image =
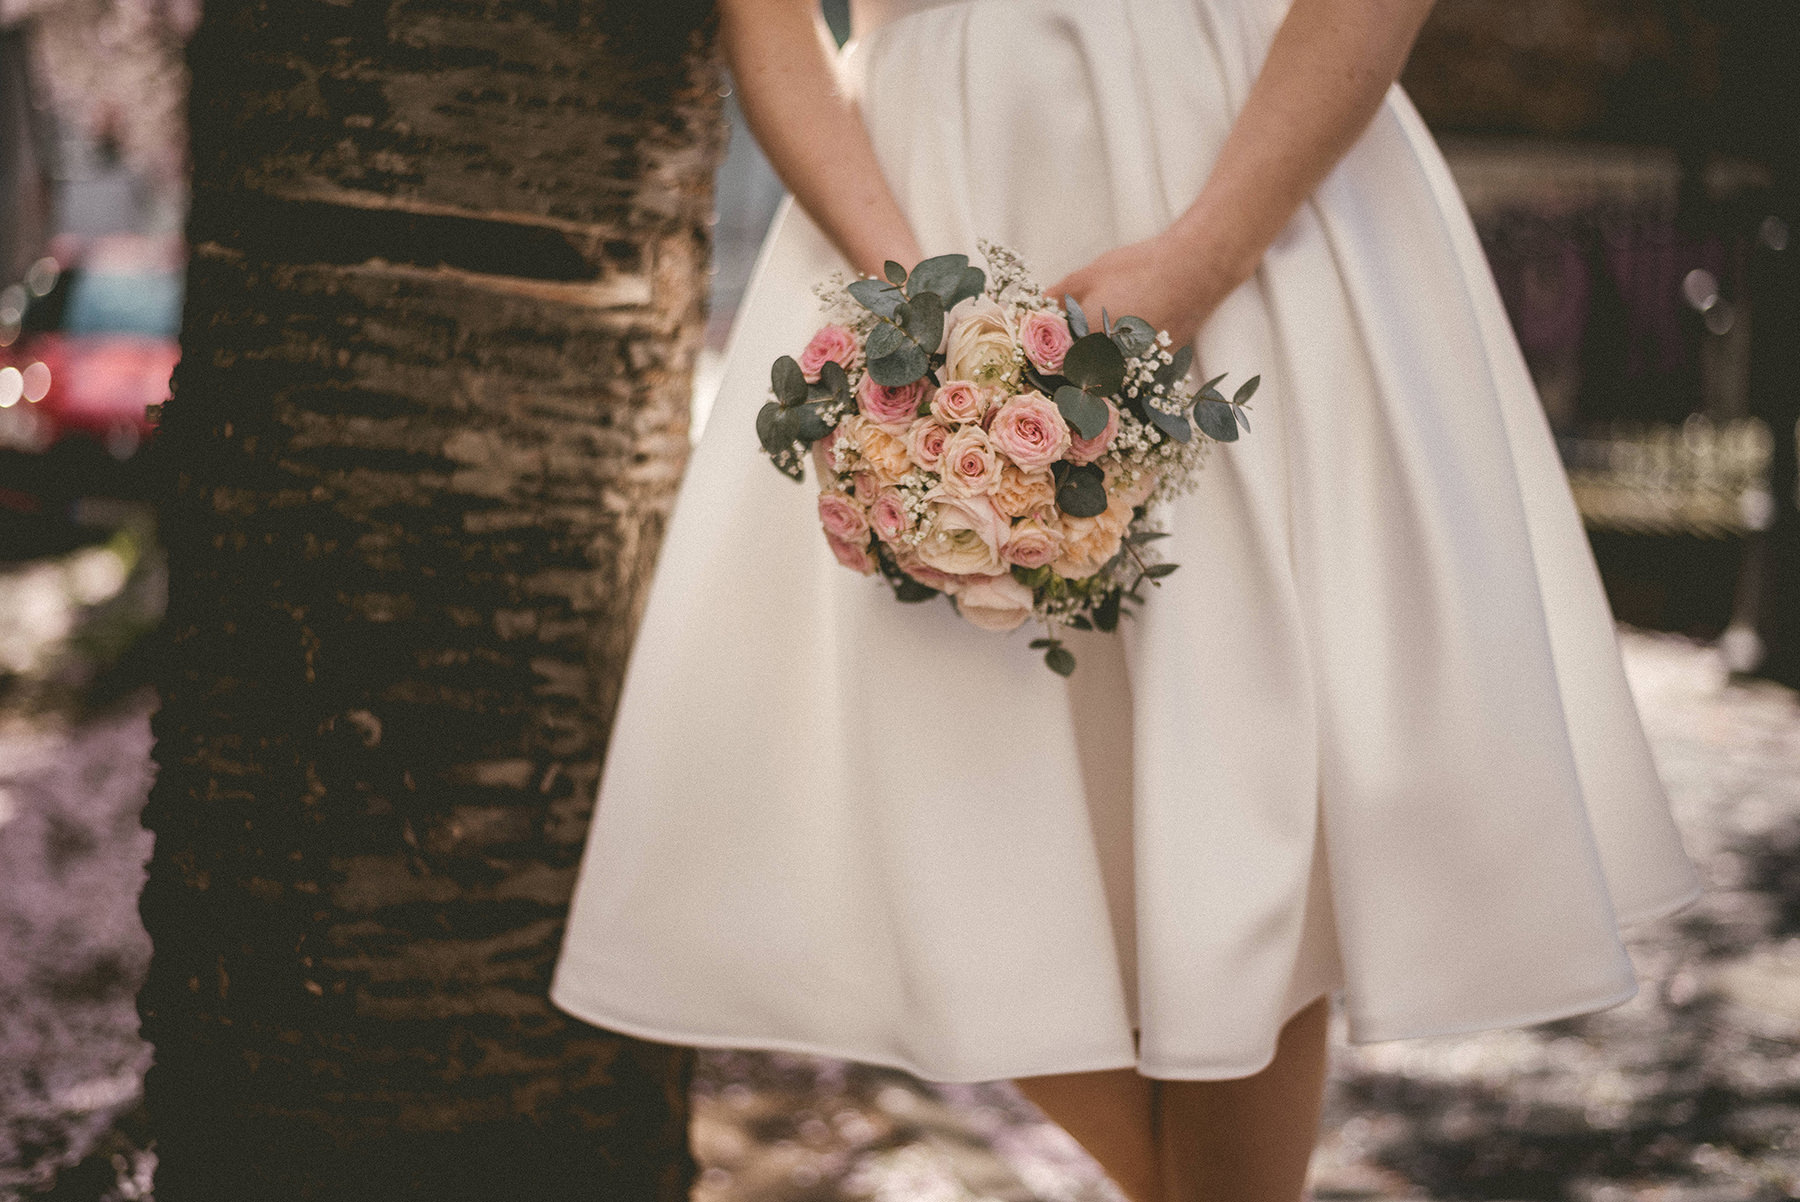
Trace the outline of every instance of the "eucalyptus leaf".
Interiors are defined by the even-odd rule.
[[[1105,596],[1092,612],[1094,626],[1102,632],[1111,632],[1116,629],[1120,614],[1122,595],[1119,590],[1115,589]]]
[[[853,298],[867,309],[882,317],[892,317],[895,309],[905,298],[897,288],[872,279],[859,279],[848,284],[848,291]]]
[[[827,360],[821,368],[819,385],[824,389],[823,397],[834,399],[848,399],[850,392],[850,387],[847,373],[837,361]]]
[[[982,293],[986,285],[985,273],[979,268],[971,266],[964,268],[953,287],[943,296],[946,312],[962,300],[978,296]]]
[[[943,299],[956,289],[964,271],[969,265],[968,256],[960,254],[949,254],[926,259],[914,268],[907,282],[907,291],[910,298],[916,301],[922,293],[931,292]]]
[[[909,576],[906,576],[894,583],[894,595],[899,602],[913,603],[927,601],[939,595],[939,591]]]
[[[1084,311],[1073,296],[1064,296],[1064,302],[1067,313],[1067,320],[1072,334],[1077,338],[1086,336],[1090,331],[1088,321]]]
[[[1073,628],[1079,630],[1094,630],[1093,623],[1085,616],[1078,614],[1069,620],[1069,625]]]
[[[809,447],[830,433],[832,426],[823,416],[822,411],[829,402],[810,402],[791,409],[794,440]]]
[[[865,350],[868,359],[872,360],[882,358],[898,351],[901,347],[909,345],[899,326],[883,322],[876,325],[867,339]]]
[[[1118,320],[1112,332],[1113,341],[1127,357],[1143,356],[1156,343],[1156,330],[1141,318],[1127,315]]]
[[[1096,464],[1072,466],[1056,495],[1056,501],[1062,511],[1076,517],[1094,517],[1104,512],[1108,504],[1104,483],[1104,473]]]
[[[1196,422],[1207,436],[1221,442],[1233,442],[1239,437],[1237,412],[1231,404],[1222,400],[1202,399],[1196,403],[1194,411]]]
[[[908,274],[903,266],[897,262],[889,260],[884,263],[884,275],[889,282],[897,286],[903,285],[907,282]]]
[[[1142,546],[1154,541],[1169,537],[1168,532],[1156,530],[1140,530],[1129,535],[1125,541],[1131,546]]]
[[[1029,649],[1037,650],[1061,645],[1060,640],[1053,638],[1041,637],[1032,640],[1028,645]]]
[[[906,332],[927,353],[936,352],[943,337],[945,320],[945,307],[938,293],[927,291],[915,295],[907,307],[908,313],[904,326]]]
[[[899,349],[881,357],[869,360],[868,373],[877,383],[889,387],[901,387],[919,380],[928,372],[930,365],[929,356],[912,343],[902,341]]]
[[[771,383],[775,397],[784,406],[800,403],[807,398],[807,382],[797,361],[791,356],[783,355],[774,362],[771,369]]]
[[[1048,649],[1045,654],[1045,663],[1051,670],[1064,677],[1070,676],[1076,668],[1075,656],[1060,644]]]
[[[1098,333],[1091,333],[1076,340],[1065,355],[1063,373],[1074,385],[1100,396],[1108,396],[1121,391],[1126,371],[1123,354],[1109,336]]]
[[[1256,392],[1260,384],[1260,374],[1250,378],[1238,388],[1232,399],[1232,404],[1241,406],[1251,399]]]
[[[1181,414],[1170,414],[1152,404],[1145,404],[1144,409],[1145,415],[1151,424],[1178,443],[1185,444],[1192,438],[1192,429],[1186,417]]]
[[[1164,562],[1150,565],[1144,570],[1144,576],[1153,580],[1160,579],[1169,575],[1178,569],[1180,565],[1175,563]]]
[[[1185,345],[1174,352],[1171,362],[1158,369],[1154,378],[1166,388],[1172,388],[1185,378],[1191,369],[1194,355],[1194,351],[1192,345]]]
[[[1103,400],[1073,385],[1064,385],[1056,390],[1053,400],[1067,423],[1084,439],[1094,438],[1104,431],[1110,419],[1110,414]]]
[[[762,406],[757,415],[755,423],[756,432],[761,445],[766,452],[772,455],[781,451],[786,444],[776,441],[776,423],[783,409],[778,402],[770,401]]]
[[[1224,379],[1228,373],[1223,373],[1212,378],[1201,385],[1201,391],[1215,390],[1217,385]]]

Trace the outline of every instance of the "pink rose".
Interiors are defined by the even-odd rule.
[[[900,495],[895,489],[889,488],[881,491],[869,508],[868,519],[877,536],[885,542],[893,543],[910,529],[911,521]]]
[[[829,323],[817,332],[800,355],[798,361],[805,379],[809,382],[818,382],[824,362],[833,361],[846,368],[853,362],[857,349],[856,338],[847,328]]]
[[[996,574],[1005,568],[999,551],[1009,530],[1009,520],[995,509],[986,496],[960,497],[945,495],[932,500],[927,533],[917,547],[918,558],[927,566],[953,575]]]
[[[989,429],[989,436],[994,447],[1024,469],[1044,468],[1062,458],[1070,444],[1070,431],[1060,412],[1052,401],[1037,392],[1027,392],[1014,397],[999,409]]]
[[[1014,525],[1003,548],[1003,557],[1011,564],[1030,569],[1035,569],[1056,559],[1060,548],[1060,535],[1038,520],[1027,520]]]
[[[952,380],[942,385],[934,395],[930,406],[932,414],[947,425],[980,423],[991,405],[992,397],[988,390],[966,381]]]
[[[989,492],[1000,480],[1002,461],[990,444],[988,437],[979,427],[961,426],[951,433],[945,445],[939,470],[942,481],[942,490],[949,495],[966,497]]]
[[[1034,365],[1044,372],[1061,372],[1067,352],[1072,345],[1074,337],[1064,316],[1052,310],[1035,310],[1027,313],[1020,323],[1020,341],[1027,356]]]
[[[927,471],[938,472],[950,433],[950,429],[933,418],[916,418],[906,436],[906,448],[914,462]]]
[[[900,387],[888,387],[875,382],[872,377],[865,374],[857,388],[858,407],[860,412],[871,421],[890,427],[903,427],[912,422],[927,388],[926,381],[922,379]]]
[[[909,548],[904,553],[897,555],[896,562],[905,573],[926,586],[948,592],[953,592],[957,586],[957,577],[929,566],[919,559],[915,550]]]
[[[1033,611],[1033,591],[1006,572],[988,576],[977,576],[963,582],[956,594],[956,605],[960,614],[973,625],[989,631],[1009,631],[1015,629],[1030,617]]]
[[[827,542],[839,564],[865,575],[873,575],[877,569],[874,557],[870,554],[867,544],[844,541],[827,534]]]
[[[1091,439],[1082,439],[1074,429],[1070,430],[1070,445],[1065,457],[1073,464],[1081,465],[1093,462],[1106,452],[1117,434],[1119,427],[1119,412],[1114,402],[1109,399],[1105,401],[1109,413],[1108,420],[1102,432]]]
[[[859,470],[851,474],[851,494],[859,505],[866,507],[872,504],[884,483],[878,479],[877,471],[871,470]]]
[[[828,537],[849,543],[866,542],[869,529],[868,519],[861,505],[846,495],[833,491],[825,491],[820,494],[818,502],[819,517]]]

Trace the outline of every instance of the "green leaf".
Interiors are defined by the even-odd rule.
[[[762,406],[757,415],[755,423],[756,432],[761,445],[766,452],[772,455],[777,453],[792,442],[782,443],[776,439],[776,428],[782,409],[778,402],[770,401]]]
[[[1171,362],[1158,369],[1155,374],[1155,379],[1167,389],[1172,389],[1186,377],[1192,366],[1194,351],[1192,345],[1185,345],[1174,352]]]
[[[1149,422],[1178,443],[1186,444],[1192,438],[1192,430],[1186,417],[1180,414],[1170,414],[1152,404],[1147,403],[1143,409]]]
[[[1031,640],[1027,648],[1035,650],[1058,646],[1062,645],[1060,640],[1053,638],[1042,637]]]
[[[960,254],[949,254],[926,259],[914,268],[907,282],[907,291],[910,298],[916,301],[924,292],[934,293],[942,300],[955,290],[965,269],[969,266],[968,256]]]
[[[1228,373],[1222,373],[1201,385],[1201,390],[1203,391],[1215,389],[1218,384],[1225,378]]]
[[[1169,537],[1168,532],[1155,530],[1139,530],[1129,535],[1125,541],[1131,546],[1142,546],[1154,541]]]
[[[1060,676],[1067,677],[1071,675],[1075,669],[1076,663],[1074,656],[1064,646],[1058,645],[1048,649],[1044,657],[1046,665]]]
[[[914,603],[928,600],[939,595],[939,591],[909,576],[905,576],[893,584],[895,597],[899,602]]]
[[[892,354],[908,344],[901,328],[897,325],[884,322],[876,325],[869,335],[865,348],[866,357],[872,361]],[[906,306],[899,307],[904,310]]]
[[[1083,389],[1070,385],[1064,385],[1057,389],[1053,399],[1065,420],[1083,439],[1091,439],[1103,432],[1111,416],[1104,402]]]
[[[1094,626],[1102,632],[1111,632],[1116,629],[1119,617],[1122,597],[1120,590],[1114,589],[1108,593],[1092,611]]]
[[[986,285],[985,273],[979,268],[971,266],[963,269],[956,283],[943,297],[946,312],[962,300],[981,295]]]
[[[1154,580],[1168,576],[1179,568],[1179,564],[1165,562],[1149,565],[1144,571],[1144,577]]]
[[[771,371],[771,385],[776,398],[784,406],[800,403],[806,399],[807,383],[798,362],[791,356],[783,355],[774,362]]]
[[[822,415],[822,411],[829,402],[810,402],[791,409],[792,419],[793,440],[810,446],[830,433],[832,426]]]
[[[1127,357],[1138,357],[1146,353],[1156,343],[1156,330],[1142,319],[1134,316],[1124,316],[1116,323],[1112,332],[1113,341]]]
[[[897,262],[889,260],[884,263],[884,275],[889,282],[897,286],[904,285],[908,277],[907,273],[903,266]]]
[[[905,298],[898,288],[871,279],[859,279],[848,284],[848,291],[853,298],[867,309],[882,317],[892,317],[895,309]]]
[[[927,373],[930,365],[929,356],[914,344],[903,341],[898,350],[879,358],[871,359],[868,365],[869,375],[879,384],[889,387],[900,387],[917,381]]]
[[[1097,333],[1091,333],[1077,339],[1071,346],[1064,359],[1063,374],[1075,385],[1099,396],[1109,396],[1120,391],[1124,382],[1126,368],[1123,355],[1109,336]]]
[[[847,399],[851,393],[847,374],[843,367],[835,361],[827,360],[821,368],[820,386],[824,388],[823,397],[834,399]]]
[[[1221,442],[1234,442],[1239,435],[1236,409],[1229,403],[1221,400],[1201,399],[1196,403],[1194,411],[1196,421],[1202,431],[1209,437]]]
[[[1104,472],[1095,464],[1072,466],[1056,495],[1057,504],[1062,511],[1077,517],[1093,517],[1106,511],[1108,500],[1104,486]]]
[[[945,318],[945,307],[938,293],[927,291],[915,295],[907,308],[907,315],[903,323],[906,332],[927,353],[936,352],[943,337]]]
[[[1077,338],[1085,337],[1090,331],[1085,313],[1073,296],[1065,296],[1064,301],[1068,324],[1073,335]]]
[[[1256,392],[1260,384],[1260,374],[1250,378],[1238,388],[1232,399],[1232,404],[1240,406],[1246,403]]]
[[[1085,616],[1078,614],[1071,618],[1068,624],[1073,628],[1079,630],[1094,630],[1093,623]]]

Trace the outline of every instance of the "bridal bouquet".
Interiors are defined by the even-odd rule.
[[[987,630],[1008,631],[1035,617],[1046,631],[1034,643],[1054,671],[1067,676],[1076,664],[1057,632],[1064,627],[1113,631],[1121,614],[1178,565],[1157,560],[1149,544],[1164,536],[1147,517],[1153,504],[1191,489],[1209,443],[1234,441],[1259,378],[1250,378],[1229,400],[1216,389],[1223,375],[1194,388],[1187,384],[1193,349],[1169,350],[1171,338],[1137,317],[1103,318],[1097,331],[1072,297],[1060,304],[1042,294],[1016,255],[1001,246],[980,245],[994,279],[959,254],[930,258],[909,271],[890,261],[883,280],[833,278],[818,288],[828,320],[797,358],[782,355],[771,368],[773,397],[756,417],[759,440],[776,467],[799,481],[809,454],[820,486],[818,515],[837,561],[859,573],[884,576],[902,602],[948,595],[963,618]]]

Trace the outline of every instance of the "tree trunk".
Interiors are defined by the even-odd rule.
[[[159,1202],[402,1199],[681,1200],[693,1177],[686,1141],[688,1053],[600,1032],[555,1012],[545,999],[629,642],[685,454],[690,375],[702,328],[712,169],[723,147],[709,18],[703,1],[210,0],[189,52],[195,181],[183,359],[154,444],[167,474],[162,516],[172,575],[155,731],[159,775],[144,817],[157,842],[140,910],[156,948],[139,1007],[157,1058],[145,1085],[159,1148]]]

